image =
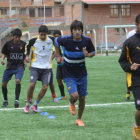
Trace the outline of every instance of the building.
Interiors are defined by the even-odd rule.
[[[27,19],[36,19],[41,18],[45,16],[47,18],[53,18],[64,17],[64,7],[61,3],[61,0],[0,0],[0,17],[3,18],[24,18],[27,22],[27,24],[29,24]]]
[[[97,45],[101,43],[101,42],[105,42],[105,30],[104,26],[109,25],[130,25],[135,24],[135,19],[136,15],[140,14],[140,0],[63,0],[65,15],[64,13],[65,18],[69,18],[68,17],[73,19],[77,17],[81,19],[83,22],[85,26],[85,33],[86,35],[91,37],[95,44],[95,39],[96,41]],[[119,44],[119,45],[124,41],[127,31],[131,30],[133,28],[125,28],[115,27],[113,28],[108,28],[108,40],[110,43]],[[96,32],[96,40],[95,37],[95,35],[94,31]]]

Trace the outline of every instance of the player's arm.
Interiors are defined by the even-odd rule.
[[[5,60],[4,62],[6,55],[4,54],[2,54],[1,60],[1,64],[4,65],[5,64]]]
[[[54,43],[55,47],[55,49],[56,57],[55,55],[57,63],[60,64],[62,63],[62,58],[60,54],[60,50],[59,52],[60,48],[59,50],[61,43],[61,38],[56,38]]]
[[[8,49],[8,42],[6,42],[3,47],[1,53],[2,51],[1,64],[4,65],[5,63],[5,59],[8,52],[7,47]]]
[[[87,43],[87,47],[85,47],[83,48],[83,52],[85,57],[90,57],[88,58],[95,56],[95,48],[90,38]]]
[[[29,62],[29,57],[31,48],[34,44],[37,38],[32,38],[29,42],[26,47],[26,59],[25,57],[26,62]]]
[[[131,68],[132,63],[130,57],[130,53],[129,48],[126,42],[125,44],[124,42],[122,52],[120,56],[119,61],[120,65],[125,72],[131,72],[132,71]]]

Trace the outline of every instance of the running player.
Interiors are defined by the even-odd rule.
[[[21,30],[17,28],[18,29],[16,29],[12,31],[13,39],[7,42],[6,43],[3,47],[2,50],[2,55],[1,64],[4,65],[5,63],[5,59],[7,56],[7,65],[3,75],[2,84],[2,91],[4,99],[4,101],[2,105],[2,107],[6,107],[8,104],[8,99],[7,94],[8,92],[7,85],[9,81],[10,79],[11,81],[12,76],[15,75],[15,81],[16,85],[15,92],[15,100],[14,104],[15,108],[19,107],[19,99],[21,88],[21,80],[23,76],[25,67],[26,65],[26,61],[24,61],[25,57],[25,47],[26,43],[24,41],[20,40],[22,35],[22,34]]]
[[[24,111],[26,114],[30,112],[29,111],[30,99],[35,87],[37,80],[43,81],[42,82],[42,87],[34,104],[33,105],[33,111],[36,112],[37,112],[37,106],[38,104],[45,94],[47,90],[48,86],[50,82],[51,72],[51,59],[53,47],[54,38],[52,36],[48,36],[48,30],[47,26],[43,25],[42,24],[39,28],[39,36],[31,39],[28,44],[27,47],[26,61],[29,61],[29,56],[31,47],[33,46],[33,56],[31,64],[30,77],[30,83],[27,92],[27,100],[26,105],[24,109]]]
[[[136,25],[136,34],[129,38],[124,42],[122,51],[121,55],[119,59],[119,62],[122,68],[125,72],[129,72],[128,83],[132,90],[133,95],[135,100],[136,113],[135,114],[135,123],[133,127],[133,138],[136,140],[140,140],[140,14],[136,16],[136,21],[135,19]]]
[[[62,72],[63,66],[64,63],[60,64],[57,63],[56,80],[57,79],[58,84],[61,95],[58,99],[59,100],[65,100],[66,98],[64,90],[63,80],[63,76]],[[53,35],[56,39],[56,37],[61,37],[61,33],[60,30],[55,30],[53,34]],[[60,54],[63,58],[63,55],[64,47],[62,46],[60,46],[60,49],[59,52],[60,50]]]
[[[87,92],[87,72],[85,64],[85,57],[93,57],[95,54],[95,49],[90,38],[84,36],[83,33],[83,25],[81,21],[75,20],[74,20],[71,25],[70,27],[71,35],[67,36],[60,37],[55,39],[56,59],[58,63],[62,63],[63,59],[60,54],[59,49],[59,45],[64,46],[65,49],[64,54],[64,59],[63,74],[64,79],[70,96],[69,103],[69,108],[71,115],[76,115],[76,111],[75,106],[76,101],[79,100],[78,117],[76,121],[76,124],[79,126],[84,126],[84,124],[81,118],[85,107],[85,97],[88,93]]]

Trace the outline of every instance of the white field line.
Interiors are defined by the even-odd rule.
[[[134,104],[134,102],[121,102],[117,103],[113,103],[99,104],[90,104],[88,105],[87,103],[86,107],[102,107],[116,105],[123,105]],[[47,109],[56,108],[54,109],[59,108],[67,108],[70,106],[66,105],[64,106],[39,106],[38,109]],[[22,110],[25,108],[21,107],[23,108],[1,108],[0,111],[9,111],[18,110]],[[77,104],[76,107],[78,107]]]

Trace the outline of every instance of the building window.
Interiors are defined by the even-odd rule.
[[[60,6],[59,8],[60,16],[64,16],[64,6]]]
[[[34,8],[30,8],[29,11],[29,16],[31,17],[35,17],[35,9]]]
[[[126,4],[122,5],[110,5],[110,9],[111,17],[119,17],[121,13],[122,18],[123,17],[127,17],[130,16],[131,8],[129,4]]]
[[[121,8],[122,12],[121,12],[123,17],[130,16],[130,5],[121,5]]]
[[[52,8],[45,8],[45,16],[48,17],[52,17]],[[44,8],[39,8],[38,11],[38,15],[39,17],[43,17],[44,15]]]
[[[20,14],[26,14],[26,8],[20,8],[19,13]]]
[[[117,5],[110,5],[111,17],[118,17],[119,15],[119,6]]]
[[[5,8],[1,9],[0,8],[1,14],[2,15],[7,15],[7,9],[3,9]]]

